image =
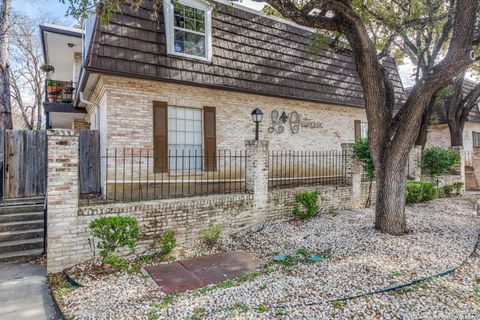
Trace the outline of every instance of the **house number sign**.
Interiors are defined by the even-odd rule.
[[[273,110],[271,113],[271,125],[268,129],[268,132],[271,133],[281,134],[285,131],[285,127],[289,127],[291,134],[297,134],[300,130],[300,128],[314,129],[323,128],[322,123],[306,117],[301,117],[299,113],[294,111],[287,114],[284,110],[281,114],[278,110]]]

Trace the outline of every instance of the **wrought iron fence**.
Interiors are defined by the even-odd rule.
[[[93,190],[84,186],[98,186],[97,192],[81,193],[81,205],[87,205],[117,202],[129,202],[205,195],[246,192],[245,174],[246,170],[246,151],[240,151],[220,150],[212,155],[200,150],[171,150],[164,154],[156,154],[150,149],[111,149],[98,156],[80,156],[80,190]]]
[[[269,188],[286,188],[313,185],[342,185],[347,183],[347,159],[350,155],[345,151],[331,150],[333,151],[272,151],[269,155],[269,169],[268,178]]]

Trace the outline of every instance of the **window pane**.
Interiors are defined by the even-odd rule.
[[[202,10],[200,10],[196,9],[195,14],[195,19],[199,21],[204,21],[205,19],[205,12]]]
[[[175,30],[175,52],[183,53],[196,56],[205,57],[205,36],[178,30]]]
[[[192,119],[193,119],[193,117],[194,109],[188,108],[185,111],[185,119],[189,120]]]
[[[194,133],[192,132],[186,132],[185,137],[186,135],[186,142],[184,142],[188,145],[193,145],[194,143]]]
[[[203,134],[201,117],[202,113],[202,109],[175,107],[169,107],[168,113],[169,117],[168,122],[169,128],[168,137],[169,149],[171,153],[170,164],[170,170],[198,170],[202,169],[202,161],[200,156],[202,149],[202,138]],[[198,159],[193,158],[196,150],[197,152]],[[190,161],[188,158],[189,152],[191,156]],[[182,160],[182,154],[183,153],[184,157]],[[199,120],[192,120],[196,118]]]
[[[203,21],[196,21],[196,31],[204,33],[205,31],[205,25]]]

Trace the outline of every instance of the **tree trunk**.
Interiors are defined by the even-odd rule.
[[[464,124],[459,121],[448,121],[449,130],[450,134],[451,146],[463,146],[463,128]]]
[[[10,81],[9,77],[10,75],[8,58],[9,52],[9,36],[11,5],[11,0],[2,0],[0,7],[1,8],[0,13],[0,113],[1,111],[0,119],[0,129],[12,129],[13,125],[12,120],[10,96]]]
[[[377,193],[375,217],[375,228],[387,233],[394,235],[400,235],[406,232],[405,199],[405,192],[406,174],[405,169],[408,158],[400,163],[391,164],[384,167],[389,169],[387,170],[376,170]]]
[[[425,111],[422,117],[422,123],[421,125],[419,134],[415,143],[415,145],[419,146],[423,146],[421,147],[424,148],[426,144],[428,135],[428,129],[430,122],[433,106],[431,107],[429,106]],[[435,95],[432,99],[432,101],[436,99]]]

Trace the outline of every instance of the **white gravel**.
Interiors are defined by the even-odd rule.
[[[232,249],[241,249],[254,252],[268,260],[276,253],[293,254],[301,247],[314,252],[331,250],[332,258],[316,263],[301,263],[297,266],[286,268],[276,265],[273,272],[264,274],[254,279],[229,288],[218,288],[205,292],[194,291],[177,295],[167,307],[151,309],[152,303],[161,301],[162,294],[155,300],[155,289],[142,279],[134,275],[110,276],[106,279],[90,283],[90,287],[77,290],[64,299],[70,314],[76,319],[147,319],[152,310],[159,319],[249,319],[464,319],[480,319],[480,260],[478,256],[469,260],[468,264],[453,274],[411,287],[405,290],[359,298],[343,303],[331,303],[327,301],[337,298],[364,293],[404,283],[414,279],[445,271],[460,264],[471,252],[480,230],[480,217],[476,215],[472,199],[468,197],[455,197],[407,207],[409,233],[399,237],[380,233],[372,228],[374,216],[373,209],[341,211],[334,215],[325,214],[307,222],[277,222],[252,228],[229,239],[223,236],[222,246]],[[289,305],[315,303],[311,306],[291,306]]]
[[[152,304],[162,299],[166,295],[148,280],[141,275],[137,275],[125,273],[114,273],[96,280],[89,278],[85,278],[83,283],[84,287],[75,290],[64,299],[68,315],[74,319],[91,320],[118,319],[148,319],[152,311]]]

